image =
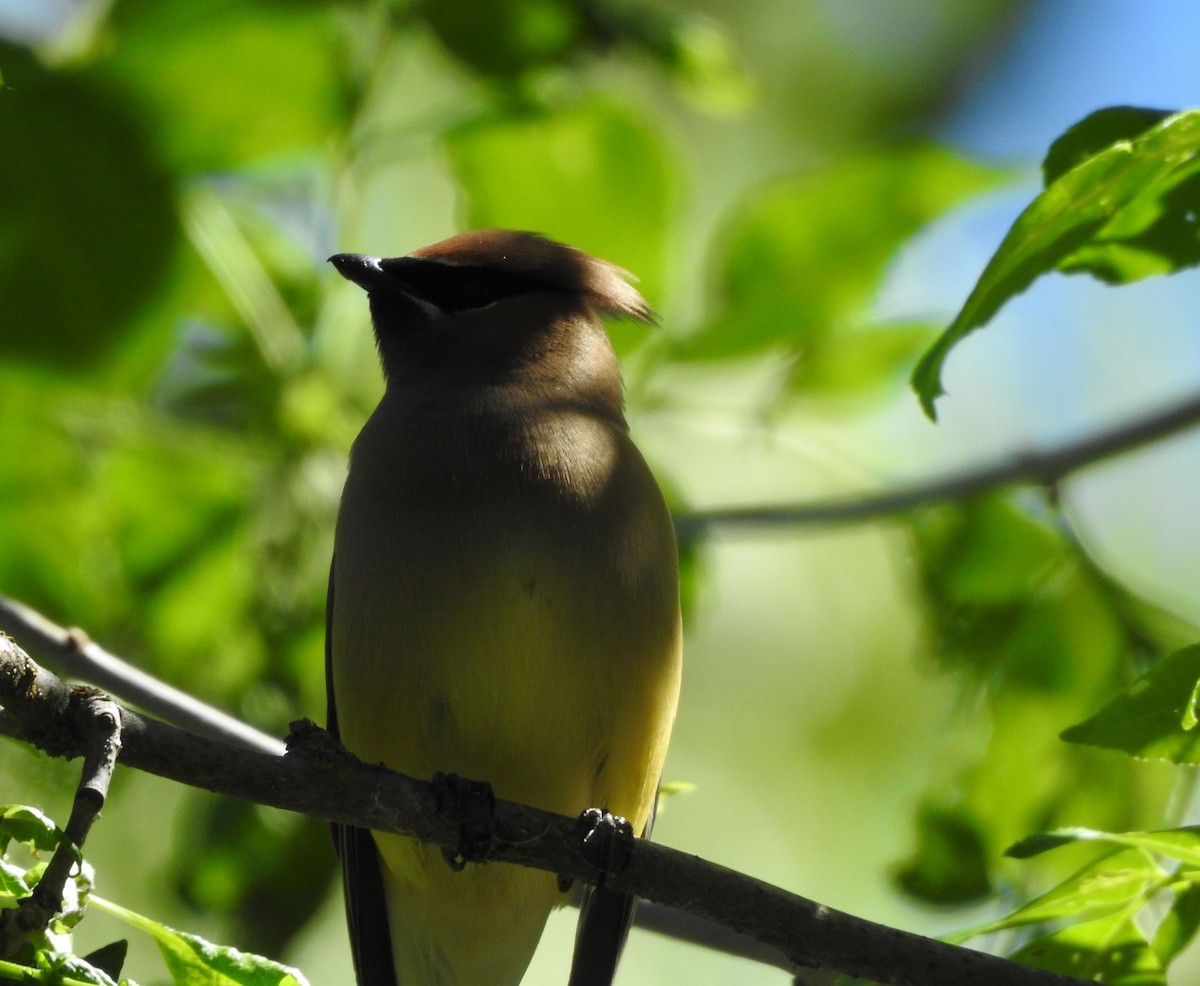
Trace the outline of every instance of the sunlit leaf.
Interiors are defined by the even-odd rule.
[[[36,851],[51,852],[57,848],[63,833],[50,818],[37,808],[20,805],[12,805],[4,808],[0,813],[0,846],[6,846],[9,841],[16,841],[28,845]]]
[[[151,935],[158,945],[175,983],[187,986],[307,986],[307,981],[300,971],[257,955],[249,954],[227,946],[216,945],[196,935],[179,931],[106,900],[96,900],[98,907],[122,921]]]
[[[1098,110],[1071,126],[1051,144],[1042,165],[1043,186],[1048,186],[1068,171],[1121,140],[1132,140],[1171,115],[1173,111],[1159,110],[1128,106],[1114,106]]]
[[[1149,853],[1168,856],[1192,867],[1200,867],[1200,825],[1159,831],[1114,833],[1079,827],[1068,827],[1032,836],[1011,847],[1006,853],[1011,856],[1025,858],[1065,845],[1078,842],[1096,842],[1136,848]]]
[[[56,948],[40,949],[36,956],[36,967],[42,975],[41,981],[57,982],[88,983],[98,986],[118,986],[116,979],[110,976],[104,969],[74,955],[65,948]],[[137,986],[129,981],[121,986]]]
[[[1136,757],[1161,759],[1176,763],[1200,763],[1200,731],[1196,727],[1197,688],[1200,681],[1200,644],[1176,652],[1164,658],[1125,693],[1118,696],[1089,718],[1065,730],[1061,736],[1066,741],[1122,750]]]
[[[1154,951],[1130,914],[1119,912],[1098,920],[1075,924],[1031,942],[1009,957],[1014,960],[1031,966],[1085,979],[1100,981],[1111,986],[1166,986],[1165,972]]]
[[[1200,261],[1200,172],[1181,173],[1164,180],[1133,201],[1096,236],[1059,262],[1058,269],[1066,273],[1085,272],[1109,284],[1121,284],[1194,266]]]
[[[164,928],[154,933],[165,961],[178,982],[238,986],[304,986],[308,982],[297,969],[229,947],[215,945],[198,936]]]
[[[1163,880],[1163,872],[1147,854],[1133,849],[1124,849],[1105,855],[1083,867],[1051,890],[1000,919],[948,936],[947,940],[960,943],[976,936],[1062,919],[1085,921],[1116,912],[1123,912],[1144,899],[1149,891]]]
[[[30,894],[31,888],[25,878],[25,868],[11,864],[0,858],[0,898],[6,898],[10,902]]]
[[[1200,111],[1190,110],[1169,117],[1130,138],[1122,137],[1056,178],[1021,214],[988,264],[957,317],[917,365],[912,383],[928,415],[934,416],[934,400],[943,393],[940,371],[950,350],[966,335],[987,323],[1009,299],[1025,290],[1035,279],[1052,270],[1086,271],[1113,284],[1188,267],[1200,261],[1200,248],[1197,244],[1197,215],[1200,200]],[[1056,160],[1047,172],[1052,175],[1083,146],[1091,146],[1090,139],[1077,146],[1070,140],[1064,147],[1064,162]]]
[[[1154,935],[1153,947],[1162,964],[1166,966],[1193,941],[1200,926],[1200,884],[1190,883],[1175,889],[1175,898],[1169,910],[1160,923]]]

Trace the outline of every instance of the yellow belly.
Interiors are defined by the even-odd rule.
[[[333,675],[340,731],[346,747],[362,758],[425,779],[440,770],[491,783],[497,795],[571,816],[596,805],[625,816],[640,833],[650,814],[663,763],[679,685],[680,637],[673,539],[662,504],[614,510],[555,521],[536,503],[493,504],[490,518],[482,503],[447,503],[445,496],[406,495],[400,502],[373,482],[356,483],[352,472],[339,521],[334,570]],[[398,836],[376,836],[384,865],[395,957],[402,984],[518,983],[549,911],[559,899],[553,875],[495,863],[452,873],[438,850]]]

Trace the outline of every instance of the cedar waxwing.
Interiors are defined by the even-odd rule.
[[[339,273],[366,290],[387,387],[353,446],[338,519],[330,587],[327,642],[329,726],[356,756],[420,778],[442,772],[491,783],[497,796],[571,816],[596,806],[627,818],[636,833],[648,833],[678,694],[682,650],[676,547],[671,518],[654,478],[627,433],[617,360],[599,319],[602,312],[648,321],[649,308],[618,267],[532,234],[487,229],[457,236],[396,259],[343,254],[330,258]],[[504,986],[521,981],[551,909],[567,901],[553,874],[499,862],[452,870],[437,847],[403,837],[344,827],[337,831],[356,974],[361,986]],[[584,905],[570,983],[609,983],[632,917],[632,900],[602,888]]]

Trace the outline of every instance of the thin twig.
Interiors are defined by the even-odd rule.
[[[0,629],[10,633],[31,650],[51,660],[63,673],[89,683],[190,732],[224,742],[271,754],[282,754],[286,748],[281,740],[262,732],[131,665],[94,642],[81,630],[64,628],[22,602],[0,595]]]
[[[9,957],[29,935],[44,932],[55,915],[62,910],[66,883],[79,862],[86,837],[106,801],[109,786],[121,748],[120,730],[121,709],[113,699],[96,689],[76,688],[69,692],[66,703],[56,705],[80,739],[84,752],[84,762],[70,818],[55,852],[32,893],[20,901],[17,908],[0,913],[0,956]],[[60,690],[63,686],[37,669],[27,666],[17,685],[27,694],[35,694],[42,686]]]
[[[608,887],[685,911],[761,941],[785,954],[796,968],[830,968],[893,986],[1082,986],[1084,981],[1019,965],[1000,958],[865,921],[698,858],[638,839],[627,867],[606,877]],[[122,709],[123,763],[206,790],[331,821],[411,836],[457,852],[462,826],[443,811],[429,784],[354,759],[314,725],[296,724],[287,757],[269,756],[198,737]],[[57,756],[83,752],[60,708],[66,685],[57,684],[12,642],[0,636],[0,731],[38,745]],[[578,836],[577,820],[497,799],[489,859],[531,866],[582,881],[593,881],[599,876]],[[38,688],[28,688],[30,677],[37,677]]]
[[[914,508],[966,498],[1000,486],[1027,483],[1053,487],[1073,472],[1138,448],[1184,430],[1200,422],[1200,395],[1194,394],[1167,407],[1058,446],[979,467],[952,472],[944,476],[875,495],[855,496],[797,505],[788,504],[706,509],[678,515],[675,524],[681,541],[711,533],[743,533],[758,530],[774,531],[787,526],[843,524],[899,514]]]
[[[65,884],[78,864],[86,837],[106,801],[109,786],[121,748],[120,733],[120,708],[112,698],[101,692],[89,689],[76,689],[69,706],[85,745],[84,763],[70,818],[54,855],[30,896],[22,900],[15,911],[6,912],[4,918],[13,913],[17,927],[26,934],[45,931],[55,914],[62,910]]]

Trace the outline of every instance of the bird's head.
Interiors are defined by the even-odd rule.
[[[616,364],[596,315],[605,312],[649,322],[650,309],[623,269],[570,247],[531,233],[494,229],[467,232],[397,258],[379,258],[357,254],[338,254],[329,258],[339,273],[368,292],[372,318],[386,378],[391,382],[483,379],[489,382],[509,375],[569,377],[590,368],[608,373],[607,361]]]

